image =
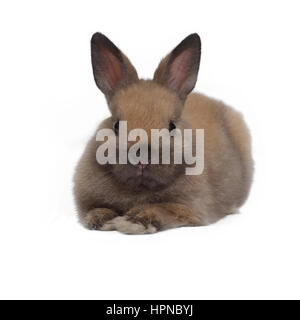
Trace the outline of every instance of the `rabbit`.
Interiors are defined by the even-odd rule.
[[[135,69],[127,57],[104,34],[96,33],[91,38],[91,54],[93,73],[96,84],[105,96],[111,115],[101,123],[88,143],[76,168],[74,178],[74,196],[78,212],[79,221],[86,229],[108,231],[116,230],[126,234],[148,234],[173,228],[192,226],[203,226],[213,223],[226,216],[237,212],[247,198],[250,190],[254,167],[251,152],[251,139],[250,134],[241,114],[222,102],[198,93],[191,93],[197,81],[201,51],[201,41],[197,32],[188,36],[159,63],[152,80],[139,79]],[[148,132],[152,129],[195,129],[199,128],[204,129],[204,169],[201,175],[186,175],[185,170],[186,164],[113,164],[100,165],[96,159],[97,148],[103,143],[96,140],[96,135],[99,129],[107,128],[115,131],[117,139],[119,121],[127,121],[128,129],[141,128]]]

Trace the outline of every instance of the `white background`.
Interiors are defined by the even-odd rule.
[[[0,197],[0,298],[54,299],[209,299],[300,298],[300,278],[299,137],[300,131],[299,118],[300,44],[299,1],[108,1],[2,1],[0,7],[0,132],[1,136]],[[89,40],[95,31],[101,31],[113,40],[129,57],[142,77],[151,77],[160,59],[190,33],[198,31],[202,40],[202,59],[196,90],[220,99],[242,111],[252,133],[256,171],[252,192],[240,215],[231,216],[214,225],[200,228],[184,228],[147,236],[128,236],[113,232],[91,232],[82,228],[76,221],[72,192],[72,177],[75,165],[88,139],[98,124],[108,113],[104,98],[94,83],[91,69]]]

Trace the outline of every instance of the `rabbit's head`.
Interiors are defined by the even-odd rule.
[[[167,129],[171,131],[176,128],[181,129],[188,128],[188,124],[181,119],[184,103],[187,96],[195,86],[199,67],[201,47],[200,37],[196,34],[192,34],[186,38],[168,55],[161,61],[154,74],[153,80],[140,80],[135,69],[126,56],[103,34],[97,33],[92,36],[91,45],[92,62],[94,77],[97,85],[104,94],[108,103],[112,116],[105,121],[105,128],[110,128],[118,132],[120,121],[127,121],[127,128],[128,132],[133,129],[143,129],[148,134],[149,160],[151,159],[151,129]],[[172,163],[172,145],[171,143],[171,164],[164,164],[138,163],[137,165],[127,164],[116,164],[108,166],[118,181],[125,183],[135,189],[158,189],[170,185],[180,175],[184,173],[184,166]],[[128,150],[133,144],[128,142]]]

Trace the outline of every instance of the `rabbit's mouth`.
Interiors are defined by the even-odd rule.
[[[160,165],[144,164],[140,163],[136,165],[126,164],[128,165],[113,165],[111,169],[113,173],[117,180],[126,186],[136,191],[149,190],[158,190],[163,189],[167,187],[174,182],[175,179],[182,173],[184,173],[184,167],[175,165]]]

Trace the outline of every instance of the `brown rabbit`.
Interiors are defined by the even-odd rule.
[[[235,212],[246,201],[252,180],[253,168],[249,133],[241,114],[221,102],[196,93],[189,94],[195,86],[200,62],[201,44],[198,34],[192,34],[186,38],[167,56],[162,60],[155,72],[153,80],[140,80],[135,69],[125,55],[103,34],[95,33],[91,40],[92,65],[96,84],[105,95],[112,116],[101,123],[95,134],[89,142],[76,168],[74,191],[80,221],[87,229],[104,230],[115,230],[130,234],[145,234],[176,227],[208,225],[227,215]],[[142,165],[142,175],[140,165],[124,164],[110,164],[100,165],[96,159],[96,152],[101,142],[96,141],[96,133],[103,128],[113,129],[118,133],[118,125],[121,120],[127,120],[128,129],[141,128],[148,132],[152,129],[172,128],[185,129],[204,129],[205,134],[204,153],[204,169],[201,175],[185,175],[185,164],[154,164]]]

